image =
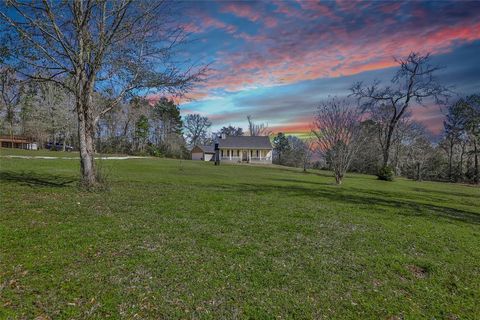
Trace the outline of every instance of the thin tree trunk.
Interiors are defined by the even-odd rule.
[[[476,139],[474,137],[474,161],[475,173],[474,182],[475,184],[479,184],[480,180],[479,169],[478,152],[477,143]]]
[[[66,146],[67,136],[66,132],[64,132],[64,136],[63,141],[62,151],[65,152],[66,150]]]
[[[385,143],[385,147],[383,151],[383,167],[387,166],[389,163],[389,155],[391,144],[391,140],[393,132],[393,128],[391,127],[390,127],[387,135]]]
[[[78,128],[80,152],[81,175],[82,185],[88,189],[97,185],[97,182],[94,159],[94,125],[93,117],[91,113],[91,108],[89,108],[88,103],[79,99],[77,102]],[[91,100],[88,96],[87,101]]]
[[[449,171],[448,176],[449,174],[449,180],[452,181],[453,181],[452,172],[452,166],[453,150],[453,145],[451,142],[450,146],[449,159]]]
[[[421,181],[422,180],[421,173],[421,165],[418,161],[417,164],[417,181]]]
[[[10,132],[11,144],[11,148],[14,148],[14,142],[13,127],[13,122],[10,122]]]

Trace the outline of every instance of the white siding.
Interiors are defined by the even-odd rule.
[[[214,154],[205,154],[204,161],[209,161],[213,158]]]

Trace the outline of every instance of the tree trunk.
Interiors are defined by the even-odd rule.
[[[386,138],[385,145],[383,152],[383,167],[384,167],[388,166],[389,162],[389,156],[391,144],[391,140],[393,132],[393,129],[389,128],[389,131]]]
[[[64,136],[63,141],[62,151],[65,152],[66,150],[66,146],[67,136],[66,132],[64,132]]]
[[[340,185],[341,184],[342,184],[343,175],[342,175],[339,173],[335,173],[335,176],[336,184]]]
[[[461,149],[462,147],[460,156],[459,169],[460,178],[462,181],[464,176],[463,171],[463,163],[465,151],[465,143],[462,143],[461,147]]]
[[[475,184],[479,184],[480,180],[479,168],[478,153],[477,142],[475,137],[474,140],[474,163],[475,171],[474,182]]]
[[[449,179],[452,183],[453,182],[452,171],[452,166],[453,150],[453,143],[450,144],[449,161],[449,169],[448,169],[449,171],[448,176],[449,174]]]
[[[416,166],[417,168],[417,181],[421,181],[422,180],[421,173],[421,165],[418,161]]]
[[[91,98],[89,97],[80,97],[77,102],[78,129],[80,153],[81,175],[81,182],[84,187],[88,189],[97,186],[97,179],[94,158],[94,122],[90,105]]]
[[[13,126],[13,122],[10,122],[10,132],[11,144],[11,148],[14,148],[14,141]]]

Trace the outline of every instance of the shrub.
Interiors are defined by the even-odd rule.
[[[394,179],[394,171],[392,167],[387,165],[382,167],[378,170],[377,176],[379,180],[389,181],[393,181]]]

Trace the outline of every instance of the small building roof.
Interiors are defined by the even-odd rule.
[[[13,141],[15,143],[29,143],[32,141],[26,137],[22,136],[13,136],[13,140],[11,136],[0,136],[0,141],[3,142],[11,142]]]
[[[205,153],[210,153],[214,154],[215,153],[214,146],[215,145],[199,145],[195,147],[202,149],[201,150]]]
[[[219,148],[255,149],[272,149],[272,145],[268,136],[227,136],[223,139],[219,139]]]

